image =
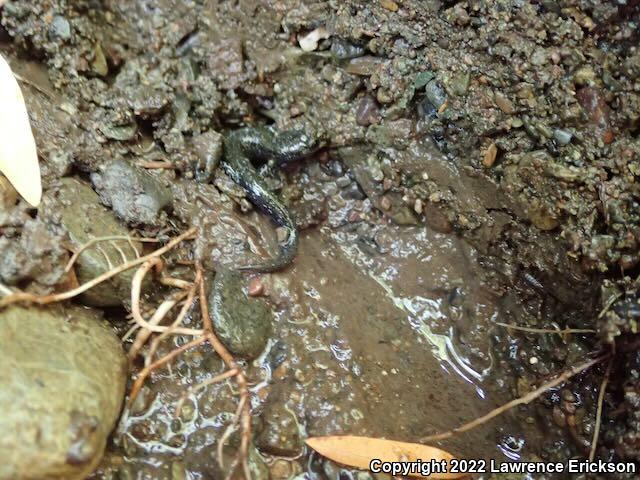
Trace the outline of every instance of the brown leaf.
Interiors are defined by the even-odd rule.
[[[372,459],[378,459],[384,462],[413,462],[420,460],[425,463],[433,460],[437,462],[445,460],[448,466],[450,460],[454,458],[450,453],[433,447],[412,443],[357,436],[328,436],[326,437],[314,437],[306,440],[307,445],[325,457],[337,463],[363,470],[368,470]],[[465,474],[449,473],[433,473],[427,477],[433,480],[450,480],[464,478]],[[427,478],[417,473],[413,473],[409,476]]]

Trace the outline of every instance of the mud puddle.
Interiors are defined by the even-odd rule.
[[[385,225],[380,230],[379,242],[385,245],[385,254],[373,252],[358,244],[357,234],[344,229],[321,228],[304,233],[295,265],[285,272],[264,276],[260,279],[277,312],[274,330],[265,353],[247,366],[252,385],[255,437],[254,468],[270,469],[271,478],[287,478],[302,472],[314,473],[332,471],[303,447],[304,437],[334,434],[354,434],[417,441],[424,436],[449,429],[479,416],[508,399],[498,382],[491,355],[490,331],[500,315],[496,295],[483,282],[475,251],[454,236],[435,233],[421,227],[403,228]],[[216,459],[218,444],[236,408],[232,384],[215,384],[188,397],[176,419],[174,409],[189,386],[205,381],[223,371],[222,364],[207,348],[185,353],[169,370],[156,373],[116,434],[102,466],[91,478],[215,478],[222,473]],[[487,425],[442,444],[444,448],[465,457],[518,459],[524,446],[535,451],[539,433],[505,417],[496,425]],[[182,342],[163,345],[168,350]],[[234,441],[224,451],[233,453]]]

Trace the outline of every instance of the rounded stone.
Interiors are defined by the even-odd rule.
[[[104,322],[90,310],[77,307],[69,308],[48,307],[44,308],[13,306],[0,311],[0,386],[0,462],[0,480],[24,480],[28,479],[71,480],[84,478],[92,472],[102,457],[108,436],[115,425],[124,399],[127,370],[127,362],[119,340]]]

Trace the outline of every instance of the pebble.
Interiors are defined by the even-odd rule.
[[[390,210],[392,205],[390,200],[387,196],[383,196],[381,199],[380,204],[382,209],[386,211]]]
[[[426,96],[429,101],[436,109],[440,109],[446,101],[446,94],[440,85],[437,81],[434,79],[426,84],[425,88]]]
[[[238,272],[230,270],[220,270],[216,274],[209,298],[209,303],[212,321],[220,339],[232,353],[244,358],[253,359],[260,355],[266,346],[272,331],[273,314],[264,300],[249,296],[244,293],[245,281],[243,276]]]
[[[104,171],[91,174],[91,180],[102,201],[111,207],[119,218],[132,225],[153,225],[157,222],[160,211],[172,204],[172,194],[168,186],[159,177],[139,168],[124,160],[116,160],[107,166]]]
[[[254,277],[250,279],[248,289],[248,295],[252,297],[256,297],[264,295],[264,285],[260,277]]]
[[[380,122],[380,116],[379,107],[375,99],[369,95],[364,95],[357,106],[356,115],[356,123],[361,126],[368,126],[372,124]]]
[[[71,36],[71,27],[68,20],[64,16],[57,15],[53,17],[51,24],[49,28],[49,37],[53,40],[57,39],[64,40],[68,40]]]
[[[572,133],[566,130],[560,129],[555,129],[553,132],[553,136],[556,141],[560,144],[562,145],[566,145],[570,143],[572,139]]]
[[[336,185],[341,188],[344,188],[350,185],[352,182],[348,175],[346,175],[339,177],[336,181]]]
[[[318,28],[299,38],[299,44],[301,49],[306,52],[310,52],[315,50],[318,48],[318,44],[320,40],[329,38],[330,34],[325,27],[318,27]]]
[[[491,143],[486,150],[483,157],[482,163],[484,167],[489,168],[494,165],[497,154],[497,147],[495,143]]]
[[[495,103],[502,112],[509,115],[513,114],[515,111],[513,104],[503,93],[497,92],[494,99]]]
[[[381,0],[380,3],[382,7],[389,11],[394,12],[398,11],[399,7],[398,4],[391,0]]]

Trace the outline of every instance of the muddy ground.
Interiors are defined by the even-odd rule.
[[[72,204],[98,202],[129,232],[163,240],[194,225],[200,229],[192,249],[177,255],[203,263],[210,274],[277,252],[277,231],[219,168],[210,183],[197,182],[194,173],[219,147],[221,136],[239,127],[272,124],[281,130],[311,127],[322,132],[327,145],[309,158],[283,169],[265,168],[264,177],[295,215],[302,240],[293,266],[258,278],[273,316],[259,357],[245,362],[252,388],[255,430],[253,461],[257,478],[351,478],[355,475],[313,455],[302,445],[306,436],[348,433],[413,441],[471,420],[596,353],[618,347],[604,403],[598,458],[639,461],[640,358],[634,344],[640,308],[637,292],[640,232],[639,185],[640,60],[637,1],[370,1],[40,0],[31,2],[9,1],[0,11],[0,49],[20,77],[39,150],[45,193],[43,207],[36,212],[21,203],[0,208],[0,282],[6,286],[45,294],[65,284]],[[223,479],[214,451],[236,406],[230,384],[214,385],[193,395],[177,420],[173,408],[185,389],[222,371],[222,363],[205,347],[188,352],[148,382],[141,398],[121,420],[94,479]],[[600,365],[535,401],[440,446],[467,458],[566,460],[589,455],[604,366]],[[128,302],[116,307],[105,293],[75,301],[99,308],[121,336],[127,331]],[[97,193],[64,202],[65,177],[74,177]],[[507,329],[498,323],[541,329],[589,329],[595,332],[563,335]],[[160,346],[164,353],[185,340],[179,337]],[[321,34],[316,45],[307,38],[310,31]],[[150,291],[147,299],[151,305],[161,292]]]

